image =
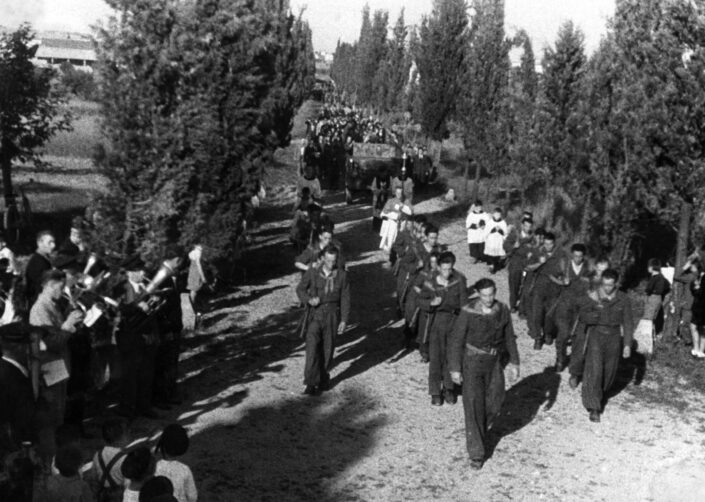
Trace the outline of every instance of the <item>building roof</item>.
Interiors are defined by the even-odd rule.
[[[41,38],[36,55],[38,59],[71,59],[93,61],[97,60],[93,42],[89,40],[83,40],[64,38]]]

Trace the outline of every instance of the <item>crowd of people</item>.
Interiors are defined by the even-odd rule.
[[[178,483],[185,470],[174,467],[174,472],[158,467],[183,453],[183,430],[174,449],[167,429],[162,437],[161,461],[151,461],[145,468],[145,453],[137,463],[143,467],[137,475],[129,469],[135,452],[124,443],[123,426],[138,417],[163,420],[163,412],[183,402],[177,381],[183,331],[182,293],[188,293],[197,323],[203,308],[202,293],[208,282],[202,261],[202,246],[194,246],[188,254],[179,246],[168,246],[151,280],[147,278],[148,268],[137,253],[117,260],[92,251],[86,220],[77,217],[72,223],[69,237],[58,247],[51,231],[38,232],[35,251],[23,266],[0,238],[0,267],[4,309],[0,327],[1,356],[0,375],[0,458],[8,459],[0,492],[14,494],[17,498],[0,497],[4,500],[27,500],[16,495],[26,487],[10,462],[30,459],[47,482],[46,501],[91,500],[78,475],[83,469],[85,448],[77,446],[90,437],[84,427],[87,421],[123,424],[102,426],[107,447],[93,460],[91,470],[98,472],[90,495],[103,500],[139,500],[135,486],[160,473],[172,481],[177,501],[196,501],[196,490],[190,488],[184,497]],[[111,463],[117,453],[125,458],[122,467]],[[101,498],[109,487],[115,495],[111,499]],[[102,471],[112,472],[101,481]],[[34,466],[25,477],[33,478]],[[81,497],[65,495],[81,491]]]
[[[488,276],[469,286],[465,275],[456,268],[456,256],[438,241],[439,229],[422,214],[414,214],[413,193],[406,195],[403,183],[379,185],[375,198],[386,192],[387,201],[374,216],[374,228],[381,233],[380,249],[387,253],[396,282],[396,298],[399,316],[403,320],[404,346],[407,350],[417,348],[422,362],[428,364],[428,389],[431,405],[455,404],[461,394],[465,412],[467,448],[473,468],[481,468],[487,457],[487,429],[503,405],[506,367],[513,381],[519,377],[519,357],[513,323],[525,321],[535,350],[555,346],[555,372],[570,371],[569,385],[573,390],[581,386],[582,401],[591,422],[600,422],[607,393],[614,384],[622,357],[628,361],[636,351],[647,357],[652,354],[655,327],[668,308],[670,285],[658,260],[649,261],[646,307],[638,321],[628,295],[619,290],[620,274],[605,257],[587,257],[587,247],[578,241],[565,249],[559,245],[557,236],[543,228],[536,228],[532,213],[524,212],[517,223],[508,223],[500,207],[486,212],[481,201],[472,203],[466,219],[468,251],[472,267],[485,267]],[[299,330],[306,343],[305,394],[312,395],[328,390],[336,335],[345,330],[350,314],[350,287],[344,265],[344,250],[333,238],[332,223],[295,263],[303,274],[296,294],[307,310]],[[705,339],[698,334],[705,318],[705,277],[697,253],[673,279],[686,284],[686,293],[679,306],[684,324],[692,336],[693,357],[702,358]],[[496,299],[497,285],[490,277],[506,266],[510,302],[506,305]]]

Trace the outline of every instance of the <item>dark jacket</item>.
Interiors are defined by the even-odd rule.
[[[35,401],[30,378],[26,376],[17,368],[5,360],[0,360],[0,451],[10,452],[20,449],[22,441],[34,441]]]
[[[590,332],[594,331],[617,336],[623,335],[625,346],[631,346],[635,325],[630,300],[624,292],[617,291],[613,299],[603,298],[600,294],[600,290],[595,290],[585,295],[581,298],[579,306],[579,320]]]
[[[465,276],[456,270],[453,270],[446,286],[439,284],[437,280],[439,273],[434,274],[428,282],[433,292],[423,296],[418,300],[420,306],[425,310],[429,310],[437,312],[453,313],[458,314],[463,306],[467,304],[468,300],[467,285],[467,280]],[[437,306],[431,308],[430,303],[434,297],[441,297],[441,303]]]
[[[42,288],[42,277],[45,271],[52,269],[52,263],[45,257],[35,252],[31,256],[27,263],[25,270],[26,288],[26,293],[30,306],[34,303]]]
[[[507,354],[510,363],[518,365],[520,361],[516,343],[516,339],[509,309],[505,304],[495,301],[490,314],[484,314],[478,299],[461,309],[460,313],[456,321],[449,342],[448,349],[449,371],[454,372],[460,372],[462,368],[462,361],[468,345],[477,349],[484,350],[495,349],[501,354]]]
[[[312,268],[305,272],[296,290],[299,299],[303,304],[308,305],[308,301],[312,298],[317,297],[320,299],[320,304],[313,309],[328,308],[331,304],[339,306],[340,310],[340,321],[347,323],[350,311],[350,288],[346,273],[343,269],[339,268],[334,269],[329,277],[325,276],[321,267],[317,268]]]

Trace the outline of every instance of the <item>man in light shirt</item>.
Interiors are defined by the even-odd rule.
[[[58,270],[49,270],[44,273],[42,281],[42,290],[31,308],[29,320],[31,325],[44,328],[45,333],[41,340],[46,348],[40,352],[42,378],[39,387],[38,433],[39,439],[39,452],[45,463],[49,466],[56,450],[55,429],[64,423],[67,395],[67,385],[70,372],[70,359],[68,345],[69,338],[74,334],[83,318],[82,312],[76,310],[66,315],[60,310],[57,301],[62,297],[66,281],[65,273]]]

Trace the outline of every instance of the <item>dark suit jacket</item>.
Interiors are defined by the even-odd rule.
[[[21,371],[8,362],[0,359],[0,449],[8,452],[18,450],[23,441],[34,441],[35,402],[30,378],[23,375]]]
[[[26,266],[25,272],[26,286],[26,294],[30,305],[32,305],[41,291],[41,283],[44,272],[51,269],[52,265],[48,259],[41,255],[35,252],[31,256]]]

